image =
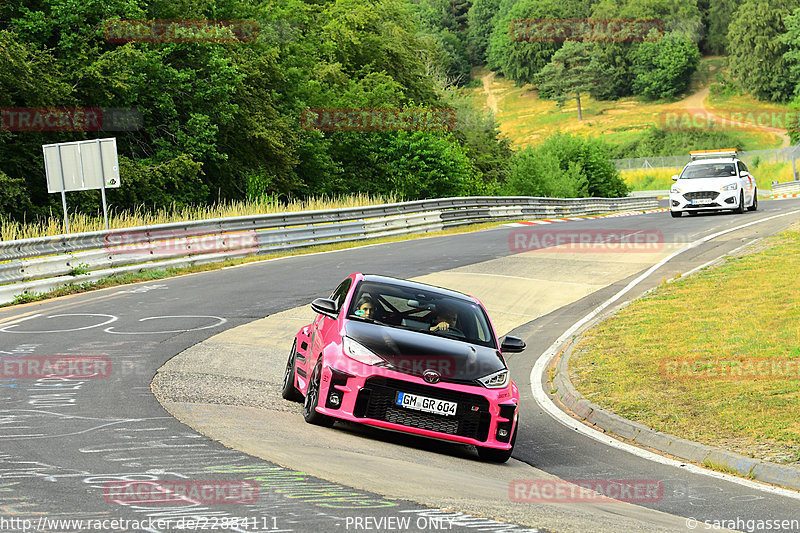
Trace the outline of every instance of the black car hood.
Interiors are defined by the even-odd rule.
[[[470,382],[506,368],[505,363],[499,350],[443,337],[436,334],[429,334],[349,319],[345,327],[346,335],[387,361],[392,369],[405,373],[421,377],[426,370],[435,370],[441,375],[441,381],[458,382]]]

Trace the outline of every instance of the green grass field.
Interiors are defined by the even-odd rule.
[[[771,461],[800,465],[800,394],[800,284],[796,275],[800,265],[800,228],[768,238],[759,251],[733,258],[688,278],[661,287],[588,331],[578,343],[570,361],[570,375],[579,392],[597,404],[659,431]]]
[[[598,101],[586,96],[581,98],[583,121],[578,121],[576,101],[572,100],[560,107],[553,101],[539,99],[536,92],[531,86],[517,87],[514,83],[483,68],[473,69],[473,78],[480,80],[487,76],[491,78],[488,88],[489,96],[483,83],[471,83],[463,91],[471,96],[479,107],[488,108],[496,107],[496,117],[499,123],[501,133],[509,139],[514,147],[518,148],[537,144],[557,131],[596,136],[615,144],[633,140],[649,127],[673,124],[675,118],[685,116],[687,108],[694,109],[700,104],[691,99],[691,95],[714,81],[716,74],[723,68],[725,59],[717,57],[703,58],[693,78],[689,95],[676,101],[647,101],[638,97],[623,98],[615,101]],[[747,144],[747,149],[772,148],[781,146],[781,139],[773,133],[740,126],[735,128]],[[706,98],[705,106],[715,105],[714,110],[725,111],[748,105],[754,106],[755,100],[747,96],[717,96],[713,102]],[[766,108],[785,109],[780,106],[766,106]]]

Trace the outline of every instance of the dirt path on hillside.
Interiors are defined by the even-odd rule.
[[[688,112],[706,122],[711,121],[715,122],[721,125],[728,126],[744,127],[757,129],[771,133],[780,137],[782,142],[781,147],[787,147],[791,145],[790,138],[785,130],[778,128],[753,124],[731,120],[714,114],[705,107],[704,102],[710,91],[710,86],[706,87],[684,99],[683,103]]]
[[[487,99],[487,106],[491,109],[495,116],[498,114],[499,107],[498,106],[497,99],[492,91],[491,86],[493,80],[495,76],[495,72],[490,72],[482,78],[483,85],[483,89]]]

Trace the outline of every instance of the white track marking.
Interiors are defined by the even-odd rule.
[[[544,390],[543,376],[562,344],[576,333],[583,326],[595,318],[605,309],[624,295],[659,268],[680,254],[703,243],[725,234],[773,219],[800,213],[800,209],[786,213],[776,215],[717,232],[697,240],[672,253],[651,267],[568,329],[542,354],[533,367],[530,374],[530,384],[534,399],[550,416],[563,425],[608,446],[630,453],[641,458],[694,473],[742,485],[754,489],[773,494],[800,500],[800,492],[764,484],[739,477],[713,471],[691,464],[675,460],[623,442],[591,428],[562,411],[551,400],[549,394]]]

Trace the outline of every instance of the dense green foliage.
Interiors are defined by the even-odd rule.
[[[9,21],[0,32],[0,108],[47,107],[135,108],[142,114],[143,126],[133,131],[0,131],[0,212],[20,219],[60,212],[60,197],[46,193],[41,144],[113,136],[117,138],[123,187],[107,192],[113,208],[177,206],[266,195],[277,196],[331,195],[353,193],[397,193],[407,198],[495,192],[505,181],[511,152],[507,142],[500,140],[494,119],[478,115],[448,87],[468,74],[470,66],[466,42],[468,2],[429,0],[419,3],[402,0],[337,0],[328,2],[225,0],[194,2],[151,0],[32,0],[0,6],[0,20]],[[304,127],[303,114],[308,107],[361,108],[455,108],[461,118],[438,129],[422,131],[323,131]],[[104,22],[116,20],[256,20],[261,28],[256,42],[108,42],[104,35]],[[70,208],[96,212],[99,205],[97,191],[69,193]]]
[[[744,89],[760,98],[778,101],[787,100],[792,94],[797,80],[792,80],[789,74],[789,68],[783,55],[790,49],[781,37],[785,32],[784,18],[800,5],[799,0],[746,0],[738,9],[729,26],[728,41],[729,64],[732,77],[739,82]]]
[[[508,182],[504,190],[505,194],[518,195],[567,197],[612,197],[625,196],[629,190],[609,158],[609,147],[602,141],[595,139],[585,139],[567,134],[555,134],[540,145],[522,150],[512,162]]]
[[[659,156],[684,155],[693,150],[728,148],[736,148],[740,150],[749,150],[759,148],[747,145],[740,133],[729,131],[716,131],[705,129],[693,129],[672,131],[650,126],[641,136],[632,141],[611,147],[611,151],[613,159]]]
[[[643,42],[637,50],[634,68],[635,77],[633,81],[633,88],[635,92],[651,99],[670,98],[687,89],[689,85],[691,75],[695,70],[699,62],[700,55],[695,43],[687,37],[677,33],[669,33],[658,41]]]

